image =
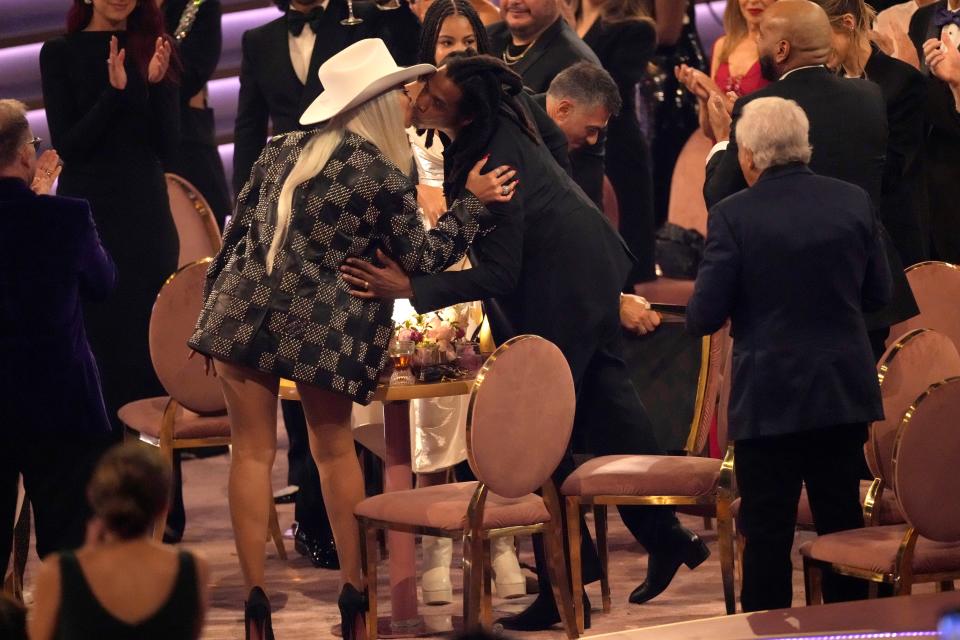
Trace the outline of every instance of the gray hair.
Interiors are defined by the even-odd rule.
[[[618,115],[622,106],[622,102],[619,90],[611,75],[601,67],[595,64],[583,61],[569,67],[556,76],[550,84],[546,94],[556,99],[566,99],[578,105],[589,107],[602,106],[611,116]]]
[[[809,143],[809,121],[803,109],[794,101],[776,97],[766,97],[753,100],[746,104],[736,127],[736,136],[738,145],[752,152],[754,164],[759,171],[795,162],[809,163],[812,153],[812,148]]]
[[[30,130],[26,115],[26,106],[22,102],[12,99],[2,99],[0,103],[0,167],[7,167],[13,163],[21,146],[25,143]]]

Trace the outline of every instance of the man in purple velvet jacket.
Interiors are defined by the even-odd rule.
[[[100,243],[89,206],[85,201],[45,195],[57,174],[57,154],[48,151],[38,160],[35,153],[40,141],[32,135],[22,103],[12,100],[0,100],[0,275],[0,568],[4,574],[9,555],[17,497],[18,475],[23,475],[26,493],[34,508],[38,555],[43,556],[58,549],[76,547],[83,542],[88,511],[85,493],[86,483],[99,454],[109,445],[110,427],[101,393],[98,369],[85,334],[81,304],[83,299],[102,299],[113,291],[117,277],[113,262]]]

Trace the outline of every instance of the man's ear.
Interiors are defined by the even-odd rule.
[[[561,99],[558,104],[557,109],[557,116],[559,120],[566,120],[575,110],[575,104],[568,99]]]
[[[775,57],[776,62],[781,64],[789,58],[791,53],[791,43],[785,40],[780,40],[777,45]]]

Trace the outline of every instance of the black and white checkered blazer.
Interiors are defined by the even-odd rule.
[[[278,199],[284,181],[313,132],[294,132],[273,138],[261,154],[238,198],[235,215],[224,232],[224,246],[211,264],[207,275],[204,306],[189,344],[195,350],[215,358],[342,393],[361,404],[369,403],[384,367],[392,328],[393,301],[368,300],[352,297],[338,270],[348,256],[372,261],[378,247],[398,261],[408,273],[437,273],[459,260],[482,226],[487,227],[490,215],[472,194],[456,202],[429,233],[423,225],[412,180],[359,134],[347,133],[321,172],[296,188],[293,197],[293,212],[284,246],[278,251],[268,276],[264,263],[276,229]]]

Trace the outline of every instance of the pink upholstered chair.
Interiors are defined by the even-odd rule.
[[[214,376],[205,374],[203,357],[188,359],[190,351],[186,343],[193,330],[203,302],[202,290],[210,258],[205,258],[180,269],[163,285],[152,310],[149,327],[149,345],[153,366],[159,380],[169,395],[133,401],[120,408],[117,416],[131,430],[137,433],[141,441],[157,447],[172,465],[174,450],[230,445],[230,425],[219,382]],[[275,509],[271,519],[270,532],[280,558],[287,559]],[[163,532],[164,514],[154,532],[154,538],[159,541]]]
[[[909,594],[914,583],[937,582],[944,588],[952,588],[952,581],[960,577],[960,501],[954,499],[960,489],[960,478],[956,471],[960,461],[960,440],[957,436],[957,417],[960,413],[960,376],[932,385],[913,402],[901,419],[893,454],[893,484],[900,508],[906,519],[907,524],[869,527],[824,535],[802,546],[807,604],[822,602],[822,573],[828,572],[860,578],[871,582],[891,584],[896,595]]]
[[[603,180],[603,189],[602,193],[603,205],[603,212],[614,229],[619,229],[619,222],[620,220],[618,200],[614,189],[608,177],[604,175]]]
[[[889,345],[899,336],[911,330],[919,328],[930,328],[948,336],[960,350],[960,315],[957,311],[956,300],[960,299],[960,267],[946,262],[929,261],[916,264],[905,269],[906,276],[921,313],[891,328]]]
[[[525,335],[511,339],[496,350],[480,371],[471,394],[467,426],[468,463],[479,481],[441,485],[383,494],[363,500],[355,510],[360,525],[364,580],[369,600],[366,626],[369,640],[377,638],[377,576],[376,531],[383,529],[419,534],[463,539],[463,611],[465,631],[491,625],[489,549],[492,537],[543,532],[547,550],[551,580],[568,638],[578,637],[563,554],[559,498],[550,477],[564,455],[572,429],[575,406],[575,392],[568,364],[556,345],[536,336]],[[532,492],[540,488],[542,497]]]
[[[203,258],[215,256],[222,245],[221,233],[210,207],[200,192],[189,182],[176,174],[168,173],[165,176],[171,212],[177,229],[179,242],[179,255],[178,266],[182,267]]]
[[[582,508],[593,506],[597,541],[601,562],[601,587],[603,612],[609,612],[611,607],[607,549],[607,507],[613,505],[662,505],[695,506],[699,515],[716,516],[720,544],[723,587],[727,613],[735,612],[732,524],[729,506],[733,498],[732,450],[723,461],[697,455],[704,450],[719,396],[721,373],[728,354],[729,334],[726,326],[715,334],[704,338],[703,354],[694,415],[685,450],[686,456],[628,455],[613,455],[594,458],[581,465],[567,478],[560,490],[567,503],[568,532],[573,594],[582,590],[579,516]],[[579,628],[583,632],[584,615],[581,598],[574,598]]]

